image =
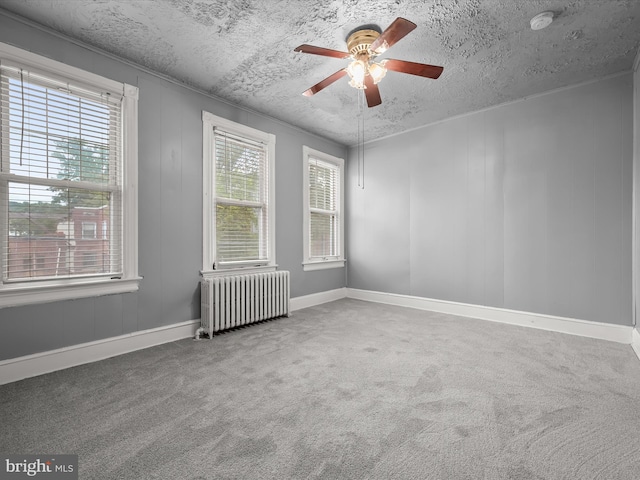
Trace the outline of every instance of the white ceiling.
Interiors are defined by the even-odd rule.
[[[295,47],[304,43],[345,51],[347,34],[360,25],[374,23],[384,29],[399,15],[417,24],[417,28],[379,58],[393,58],[444,66],[444,71],[438,81],[390,71],[379,85],[383,104],[365,111],[366,140],[389,135],[464,113],[568,85],[630,70],[640,42],[640,0],[212,0],[2,0],[0,5],[7,10],[241,106],[258,111],[349,146],[357,142],[358,91],[348,86],[346,76],[311,98],[300,95],[304,90],[347,65],[348,61],[293,52]],[[550,9],[556,18],[548,28],[534,32],[528,25],[533,16]]]

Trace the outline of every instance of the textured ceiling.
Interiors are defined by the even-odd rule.
[[[640,40],[640,0],[299,0],[1,0],[0,5],[7,10],[254,111],[258,111],[350,146],[357,142],[358,91],[348,86],[346,77],[310,98],[300,95],[307,88],[346,65],[349,61],[292,52],[295,47],[304,43],[345,51],[347,33],[363,24],[377,24],[384,30],[398,15],[418,24],[416,29],[381,56],[444,66],[444,72],[437,81],[390,71],[379,85],[383,104],[365,111],[366,140],[399,132],[457,115],[560,87],[624,71],[630,71]],[[544,30],[532,31],[528,23],[534,15],[547,10],[554,11],[555,21]]]

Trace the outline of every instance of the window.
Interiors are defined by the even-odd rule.
[[[100,77],[4,44],[0,45],[0,306],[15,305],[137,290],[137,200],[135,193],[137,178],[137,88]],[[93,256],[109,259],[102,262],[80,258],[82,240],[98,238],[97,221],[106,222],[106,236]],[[38,261],[19,262],[17,258],[34,258]]]
[[[303,270],[313,270],[340,267],[344,267],[344,221],[343,217],[344,163],[343,159],[339,158],[317,151],[305,146],[303,150],[304,166],[304,255]]]
[[[82,238],[85,239],[96,239],[96,223],[94,222],[82,222]]]
[[[274,220],[274,170],[275,136],[213,115],[203,111],[203,179],[204,205],[203,274],[217,270],[226,271],[239,268],[250,269],[275,269]]]

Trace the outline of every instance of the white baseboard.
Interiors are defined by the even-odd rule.
[[[630,344],[640,360],[640,333],[634,327],[601,323],[569,318],[439,300],[403,295],[347,288],[340,288],[333,290],[292,298],[290,302],[291,311],[302,309],[345,298],[350,298],[445,313],[473,318],[558,332]],[[108,358],[161,344],[192,337],[201,323],[198,319],[91,342],[6,360],[0,361],[0,385],[51,372]]]
[[[196,331],[200,326],[200,320],[197,319],[157,328],[62,348],[6,360],[0,361],[0,385],[71,367],[93,362],[157,345],[194,336]],[[290,299],[290,307],[292,311],[333,301],[346,297],[346,288],[331,290]]]
[[[347,288],[347,297],[357,299],[438,312],[527,327],[617,342],[631,345],[634,327],[595,322],[577,319],[526,312],[433,299]]]
[[[123,335],[30,355],[0,361],[0,385],[43,374],[112,357],[157,345],[186,338],[193,337],[196,329],[200,326],[200,320],[198,319]]]
[[[633,349],[640,360],[640,334],[637,328],[637,327],[633,329],[632,336],[632,340],[631,345]]]
[[[341,299],[347,297],[347,288],[341,288],[332,290],[296,297],[290,299],[290,309],[293,311]]]

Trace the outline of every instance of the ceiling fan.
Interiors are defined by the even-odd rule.
[[[303,95],[312,96],[346,75],[350,77],[350,85],[355,88],[364,90],[368,106],[373,107],[382,103],[377,83],[385,76],[387,70],[410,74],[428,78],[437,79],[443,71],[443,67],[393,59],[385,59],[377,63],[373,60],[379,55],[383,53],[409,33],[416,28],[416,24],[398,16],[384,32],[376,25],[363,25],[350,32],[346,40],[348,52],[344,52],[305,44],[299,46],[293,51],[342,59],[352,58],[352,62],[346,67],[336,72],[305,91]]]

